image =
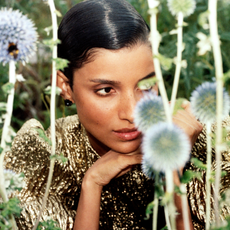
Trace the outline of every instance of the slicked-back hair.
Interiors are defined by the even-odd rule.
[[[112,50],[118,50],[127,47],[131,47],[139,43],[148,43],[149,28],[144,20],[134,8],[129,3],[124,0],[87,0],[73,6],[62,19],[58,31],[58,37],[62,43],[58,45],[58,57],[69,60],[69,65],[63,70],[64,74],[68,77],[71,88],[73,85],[73,72],[74,70],[82,67],[85,63],[90,62],[96,48],[102,48]]]

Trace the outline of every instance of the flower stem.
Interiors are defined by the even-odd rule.
[[[158,210],[159,200],[158,195],[156,191],[156,190],[155,188],[154,199],[154,203],[153,218],[153,222],[152,227],[153,225],[153,230],[157,230],[157,224]],[[156,171],[155,184],[159,182],[159,173],[157,172]]]
[[[210,223],[211,207],[211,203],[210,205],[211,199],[211,186],[210,182],[211,172],[211,153],[212,155],[211,148],[211,123],[207,123],[206,125],[207,147],[207,163],[206,180],[206,224],[205,229],[208,230],[210,229]]]
[[[173,85],[172,93],[171,97],[171,101],[170,105],[171,113],[173,113],[174,108],[177,94],[179,82],[180,75],[181,69],[182,56],[183,46],[183,14],[184,13],[180,12],[178,14],[178,21],[177,38],[177,51],[176,68],[175,75]]]
[[[7,105],[4,123],[2,133],[1,140],[1,144],[2,152],[0,155],[0,196],[2,197],[3,201],[4,202],[8,202],[8,199],[5,187],[5,184],[3,164],[4,160],[6,144],[6,138],[8,137],[9,129],[11,121],[12,114],[13,110],[14,94],[14,87],[16,79],[15,74],[15,63],[14,61],[10,61],[9,64],[9,83],[13,84],[13,85],[12,89],[11,89],[7,99]],[[17,229],[17,226],[14,218],[12,214],[10,217],[10,221],[12,226],[14,230]]]
[[[157,10],[156,8],[152,8],[149,12],[151,17],[150,18],[150,25],[151,29],[150,36],[150,41],[152,45],[152,50],[154,57],[153,59],[156,75],[158,85],[162,99],[166,115],[167,121],[171,123],[172,123],[172,117],[171,115],[169,103],[165,87],[162,74],[159,60],[157,56],[158,56],[158,49],[160,41],[160,35],[157,29]],[[149,4],[150,6],[150,0],[148,0]]]
[[[53,57],[52,66],[52,78],[51,99],[50,112],[51,132],[51,140],[52,144],[51,149],[51,155],[55,155],[56,144],[55,131],[55,114],[56,94],[56,62],[53,60],[57,58],[57,46],[56,44],[53,48],[53,52],[52,57]],[[55,158],[50,159],[50,165],[48,178],[45,193],[44,195],[41,209],[35,224],[32,230],[36,230],[39,223],[40,218],[44,209],[45,208],[47,199],[49,194],[49,190],[51,183],[53,175],[54,166],[55,162]],[[49,0],[48,2],[50,9],[52,21],[53,35],[53,40],[57,42],[57,17],[55,12],[56,10],[53,0]]]
[[[223,74],[222,59],[220,46],[220,42],[218,34],[217,17],[217,0],[209,0],[208,8],[209,12],[209,16],[210,34],[213,51],[214,58],[215,64],[215,69],[217,88],[216,102],[217,108],[217,117],[216,140],[216,147],[215,145],[216,153],[216,163],[215,186],[214,200],[215,206],[214,204],[215,210],[215,216],[216,226],[218,227],[220,223],[219,218],[219,202],[218,197],[220,188],[221,170],[221,156],[222,134],[222,121],[223,99]]]
[[[170,170],[169,170],[165,172],[166,180],[166,193],[168,193],[171,197],[168,205],[170,216],[171,226],[172,230],[175,230],[176,229],[175,214],[176,209],[175,211],[175,209],[173,193],[174,191],[173,174],[174,173]]]
[[[189,210],[187,201],[186,188],[185,184],[181,184],[180,187],[180,189],[182,193],[181,199],[182,201],[182,209],[183,219],[184,225],[184,229],[189,230],[190,230],[190,226],[189,222],[190,223],[189,219],[188,210]]]

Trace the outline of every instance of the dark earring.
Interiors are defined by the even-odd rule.
[[[73,102],[67,99],[65,101],[65,106],[70,106],[74,103]]]

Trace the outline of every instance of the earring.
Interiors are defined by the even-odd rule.
[[[74,103],[73,102],[67,99],[63,102],[65,102],[65,106],[70,106]]]

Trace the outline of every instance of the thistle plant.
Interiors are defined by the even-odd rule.
[[[182,168],[189,159],[191,146],[188,138],[183,131],[183,130],[176,126],[176,125],[165,122],[159,122],[156,124],[151,126],[145,133],[143,139],[142,146],[143,154],[144,152],[143,159],[144,161],[148,162],[155,171],[163,172],[167,172],[168,170],[173,171]]]
[[[196,5],[196,4],[195,0],[168,0],[167,3],[168,3],[168,7],[170,11],[173,15],[177,17],[177,50],[176,65],[176,69],[174,79],[172,92],[171,99],[171,113],[174,109],[174,107],[176,99],[177,94],[180,75],[182,65],[182,61],[183,41],[183,23],[184,17],[188,17],[189,16],[194,12]]]
[[[195,116],[202,122],[206,124],[207,149],[207,161],[206,184],[206,230],[210,229],[211,202],[211,187],[210,183],[211,173],[211,163],[212,165],[211,158],[212,154],[211,147],[211,125],[216,122],[217,116],[216,117],[217,111],[217,91],[216,82],[213,83],[205,82],[194,90],[191,96],[191,108]],[[230,109],[230,98],[228,94],[225,90],[222,90],[222,98],[223,98],[221,107],[223,108],[219,118],[220,118],[221,122],[229,113]],[[219,189],[215,192],[218,193]]]
[[[163,105],[162,98],[161,97],[156,95],[152,92],[147,92],[149,93],[145,93],[145,94],[137,104],[134,111],[134,122],[136,126],[140,131],[144,132],[154,124],[161,121],[165,121],[166,119],[165,113]]]
[[[53,44],[52,49],[52,55],[53,59],[52,64],[52,81],[51,94],[50,115],[51,136],[51,144],[52,142],[51,149],[51,156],[55,155],[56,144],[55,131],[55,120],[56,92],[56,72],[57,68],[56,64],[57,56],[57,46],[58,42],[57,31],[58,27],[57,26],[57,11],[53,0],[48,0],[48,4],[50,9],[52,22],[52,27],[53,39],[51,43]],[[46,205],[46,202],[49,194],[49,190],[51,183],[52,180],[55,161],[55,157],[51,157],[50,164],[49,172],[45,193],[43,199],[41,208],[35,224],[32,230],[36,230],[39,224],[42,213]]]
[[[172,96],[170,106],[169,104],[164,85],[161,71],[160,62],[158,58],[159,54],[158,49],[160,41],[160,36],[157,30],[156,16],[158,11],[157,6],[159,5],[159,1],[153,0],[148,0],[149,8],[150,8],[149,12],[151,16],[150,20],[151,30],[150,40],[151,40],[154,57],[154,63],[156,74],[158,81],[160,91],[162,98],[166,116],[168,122],[172,125],[172,116],[176,99],[180,74],[182,63],[182,59],[183,43],[182,39],[183,37],[182,33],[183,19],[184,16],[188,16],[194,12],[195,6],[195,0],[173,1],[168,1],[168,5],[173,15],[175,15],[178,19],[178,27],[177,31],[178,39],[177,47],[176,70],[174,80]],[[174,168],[171,168],[171,170],[167,170],[166,175],[166,189],[168,193],[173,194],[173,187],[174,187],[172,183],[173,179],[172,173]],[[175,229],[175,216],[171,217],[172,228]],[[173,202],[172,198],[169,205],[173,211],[175,208]],[[186,229],[189,229],[188,223],[184,221]],[[184,220],[189,219],[187,214]],[[186,205],[184,202],[184,208]],[[186,202],[184,198],[183,201]]]
[[[218,194],[220,189],[221,169],[221,160],[222,138],[222,124],[223,104],[224,100],[223,95],[223,74],[222,59],[220,46],[220,42],[218,33],[217,18],[217,0],[209,0],[208,8],[209,14],[209,20],[210,32],[211,42],[213,50],[214,59],[215,67],[215,71],[217,86],[217,96],[216,94],[217,100],[217,105],[216,103],[217,109],[217,118],[216,141],[216,147],[215,145],[216,153],[216,164],[217,164],[215,180],[215,191],[216,191],[214,196],[215,206],[215,218],[217,226],[218,227],[220,223],[219,222],[219,205]]]
[[[0,11],[0,60],[4,65],[9,62],[9,72],[8,95],[6,107],[6,111],[2,133],[1,141],[0,168],[0,194],[4,202],[7,203],[8,201],[8,197],[4,186],[5,182],[3,168],[3,162],[7,144],[7,140],[9,133],[13,107],[14,95],[14,86],[16,79],[16,72],[15,64],[17,61],[28,62],[29,58],[33,54],[36,49],[37,34],[33,22],[25,16],[19,11],[14,11],[11,9],[2,8]],[[16,224],[12,215],[11,214],[10,219],[11,225],[13,229],[17,229]]]

